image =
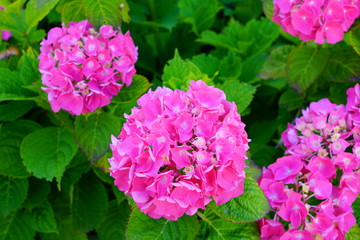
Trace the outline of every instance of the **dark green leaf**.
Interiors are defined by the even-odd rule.
[[[243,66],[242,59],[233,54],[230,55],[225,57],[221,60],[221,62],[219,68],[219,78],[223,80],[230,79],[238,79],[240,76],[241,75]]]
[[[31,228],[29,215],[22,212],[18,212],[5,216],[1,214],[0,215],[0,239],[3,240],[33,240],[35,236],[35,231]]]
[[[215,214],[228,221],[239,223],[253,222],[264,217],[264,215],[268,212],[269,208],[268,201],[263,192],[256,182],[251,177],[246,177],[244,184],[244,193],[238,197],[232,199],[228,202],[224,204],[217,206],[216,207],[215,202],[211,202],[208,206]]]
[[[263,79],[274,79],[282,77],[285,77],[286,75],[285,69],[287,56],[290,51],[293,47],[289,45],[285,45],[276,48],[272,51],[270,55],[263,65],[259,74],[259,76]]]
[[[6,124],[3,125],[0,131],[0,157],[1,161],[0,168],[0,174],[16,177],[28,177],[29,175],[26,169],[20,156],[20,146],[22,141],[25,136],[34,131],[40,128],[40,125],[35,122],[28,120],[18,120],[18,121]]]
[[[226,221],[220,218],[211,211],[207,209],[204,214],[198,212],[198,215],[202,218],[204,225],[208,230],[201,239],[218,240],[255,240],[259,239],[259,231],[256,222],[249,223],[245,224],[234,223]]]
[[[95,228],[100,221],[107,208],[108,200],[107,193],[105,188],[103,184],[99,181],[95,175],[90,172],[82,176],[78,183],[74,187],[72,207],[73,220],[74,228],[78,230],[83,232],[87,232]]]
[[[84,115],[77,116],[75,123],[75,136],[78,143],[80,147],[85,153],[92,162],[93,162],[100,158],[104,154],[108,151],[111,140],[111,135],[116,135],[119,133],[121,124],[120,123],[120,119],[106,112],[94,114],[88,117],[82,116]]]
[[[18,179],[10,177],[8,177],[0,175],[0,212],[6,215],[10,212],[18,208],[24,201],[26,197],[28,190],[28,180],[26,179]]]
[[[301,93],[310,87],[322,72],[327,64],[328,59],[330,55],[329,51],[325,48],[319,47],[316,45],[307,45],[300,48],[294,48],[288,56],[286,70],[287,80],[289,85],[298,92]]]
[[[303,96],[299,94],[293,90],[289,89],[288,91],[284,92],[281,96],[279,100],[279,104],[282,105],[284,105],[287,109],[289,111],[300,109],[303,105]]]
[[[34,230],[38,232],[42,232],[47,233],[57,232],[57,225],[55,220],[54,213],[52,207],[48,201],[45,201],[39,206],[34,209],[33,208],[30,215],[31,217],[31,225]]]
[[[173,239],[184,240],[193,239],[197,233],[199,229],[199,224],[196,216],[189,216],[185,215],[176,221],[170,221],[163,218],[159,219],[155,219],[151,218],[143,213],[136,207],[131,214],[128,224],[125,236],[127,240],[160,240]]]
[[[28,171],[32,172],[37,178],[44,178],[50,181],[55,177],[59,184],[66,167],[74,156],[78,148],[74,136],[65,128],[48,127],[36,131],[25,137],[21,145],[21,155],[24,160],[24,163]]]
[[[34,102],[30,101],[11,101],[4,103],[0,104],[0,121],[13,121],[21,117],[31,110],[35,105]]]
[[[110,202],[104,218],[99,223],[96,228],[96,232],[98,233],[99,239],[104,240],[111,240],[116,239],[118,240],[125,239],[125,232],[127,221],[129,217],[130,213],[130,207],[126,200],[119,205],[116,200]]]
[[[43,203],[46,198],[47,198],[50,191],[50,183],[47,182],[43,180],[38,179],[34,177],[30,177],[32,178],[29,178],[29,187],[28,194],[27,198],[22,206],[28,209],[32,209],[38,206]]]

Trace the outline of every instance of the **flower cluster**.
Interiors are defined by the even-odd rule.
[[[332,239],[340,240],[345,238],[345,234],[355,224],[356,220],[353,214],[352,204],[357,198],[360,192],[360,131],[358,117],[360,94],[360,85],[348,90],[348,101],[346,106],[333,104],[327,98],[311,103],[309,107],[302,112],[302,116],[295,120],[295,125],[289,124],[287,130],[283,132],[282,139],[286,148],[287,155],[278,159],[266,169],[263,170],[263,175],[260,180],[260,185],[268,199],[271,206],[275,211],[274,219],[262,219],[259,223],[262,239]]]
[[[110,173],[119,189],[132,197],[141,211],[153,218],[165,217],[170,220],[176,220],[184,214],[193,215],[199,208],[204,209],[213,197],[218,206],[243,193],[245,159],[249,141],[235,103],[226,101],[224,92],[216,88],[208,86],[202,81],[192,81],[189,90],[185,92],[178,90],[173,91],[165,87],[150,91],[138,100],[139,107],[134,107],[130,115],[126,116],[127,120],[118,138],[112,137],[111,148],[114,156],[108,160],[111,164]]]
[[[109,104],[112,97],[118,93],[124,84],[129,86],[136,71],[134,65],[137,60],[137,47],[135,47],[129,32],[125,34],[114,30],[112,26],[103,25],[97,33],[89,22],[86,20],[77,23],[73,22],[69,23],[69,27],[55,27],[48,32],[47,39],[41,42],[41,49],[39,69],[42,74],[42,82],[46,87],[41,88],[46,92],[53,111],[57,112],[61,109],[68,110],[71,114],[80,115],[81,113],[92,112],[98,108]]]
[[[326,41],[331,44],[336,43],[342,40],[344,36],[344,32],[348,31],[348,30],[360,13],[360,1],[356,0],[274,0],[274,12],[273,21],[281,25],[283,30],[294,36],[297,35],[302,40],[307,41],[315,39],[316,43],[322,44]]]
[[[3,40],[7,41],[12,35],[10,31],[2,30],[1,32],[1,36]],[[6,9],[2,6],[0,6],[0,10],[4,10]]]

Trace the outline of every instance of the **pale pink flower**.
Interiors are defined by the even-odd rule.
[[[126,115],[127,120],[118,138],[112,137],[111,148],[113,152],[113,157],[109,159],[110,165],[110,174],[115,180],[115,184],[119,189],[132,197],[141,211],[154,218],[164,217],[170,220],[176,220],[184,214],[191,215],[195,214],[198,209],[203,209],[213,199],[219,205],[227,202],[231,199],[242,194],[244,190],[245,164],[246,153],[249,141],[239,114],[237,112],[236,105],[227,101],[223,92],[216,88],[208,86],[202,81],[192,81],[189,90],[185,92],[178,90],[173,91],[165,87],[150,91],[137,100],[139,107],[134,107],[130,115]],[[115,52],[124,51],[115,44],[111,46]],[[119,42],[123,39],[117,38],[114,42]]]
[[[137,60],[137,48],[134,44],[129,32],[123,34],[119,31],[115,30],[110,26],[102,26],[99,32],[95,31],[90,23],[86,20],[77,23],[73,22],[69,23],[69,27],[63,26],[54,28],[49,31],[46,39],[41,42],[41,52],[39,56],[39,70],[42,75],[43,90],[48,93],[48,99],[54,112],[63,109],[74,115],[79,115],[82,113],[92,112],[99,108],[109,104],[113,96],[118,94],[123,84],[130,85],[132,81],[132,77],[136,71],[134,65]]]

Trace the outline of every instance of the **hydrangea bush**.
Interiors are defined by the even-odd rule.
[[[330,239],[345,239],[345,235],[356,222],[352,205],[360,193],[360,177],[359,173],[360,161],[360,147],[359,128],[356,121],[356,111],[358,110],[359,90],[359,84],[348,90],[348,100],[346,106],[334,104],[327,99],[322,99],[317,102],[312,102],[308,108],[302,111],[302,116],[295,119],[295,125],[289,124],[287,130],[282,133],[282,139],[286,148],[286,156],[280,158],[263,170],[263,174],[259,183],[275,212],[274,219],[263,219],[259,222],[262,239],[270,239],[275,236],[282,239],[311,239],[315,238]],[[285,221],[285,226],[280,220]]]
[[[282,239],[358,239],[360,234],[359,165],[360,139],[360,89],[359,85],[360,55],[359,1],[335,0],[276,1],[270,0],[173,0],[80,0],[7,0],[0,3],[0,221],[0,239],[32,240],[115,239]]]
[[[203,209],[213,199],[218,204],[223,204],[243,193],[245,173],[245,159],[249,141],[235,104],[226,101],[224,92],[219,89],[207,86],[203,81],[192,81],[189,90],[185,92],[178,90],[173,91],[168,88],[158,88],[143,95],[138,101],[139,107],[133,108],[119,136],[119,140],[113,137],[112,142],[113,158],[109,159],[111,165],[110,173],[119,189],[132,197],[141,211],[154,218],[164,217],[170,220],[176,220],[184,214],[191,215],[195,214],[198,209]]]

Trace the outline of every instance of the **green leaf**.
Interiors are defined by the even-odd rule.
[[[222,59],[219,68],[219,78],[223,80],[230,79],[238,79],[240,76],[241,75],[243,66],[242,59],[233,54],[227,56]]]
[[[60,9],[61,15],[61,20],[66,24],[73,21],[78,22],[86,19],[83,6],[83,0],[69,0],[64,3]]]
[[[206,74],[211,77],[217,74],[218,70],[219,72],[220,59],[211,55],[200,54],[193,57],[191,60],[200,70],[201,72]]]
[[[359,224],[355,224],[346,235],[346,240],[356,240],[360,239],[360,229],[358,225]]]
[[[349,46],[339,46],[332,50],[327,66],[324,73],[328,80],[336,82],[340,82],[342,83],[357,80],[359,79],[360,66],[359,64],[360,60],[360,56],[354,51],[354,49]]]
[[[356,219],[356,222],[359,223],[360,221],[360,197],[359,197],[353,202],[352,207],[354,211],[354,215]]]
[[[121,124],[120,123],[120,119],[106,112],[94,114],[88,117],[81,115],[76,117],[75,126],[75,136],[78,143],[80,147],[92,162],[96,161],[98,159],[108,151],[111,140],[111,135],[116,135],[119,133]]]
[[[5,215],[21,206],[25,199],[28,191],[28,180],[26,179],[18,179],[10,177],[8,177],[0,175],[0,212],[4,214]]]
[[[20,156],[20,146],[22,141],[25,136],[34,131],[40,128],[41,126],[35,122],[28,120],[17,120],[19,121],[9,123],[3,125],[0,131],[0,157],[1,161],[0,168],[0,174],[16,177],[28,177],[29,175],[26,169]]]
[[[44,201],[41,205],[32,210],[30,215],[31,217],[31,225],[34,230],[38,232],[42,232],[47,233],[57,232],[57,225],[55,219],[54,213],[52,207],[48,201]]]
[[[71,211],[73,216],[73,222],[74,228],[83,232],[87,232],[95,228],[100,221],[107,208],[108,200],[107,193],[105,188],[103,184],[99,181],[95,175],[90,172],[84,175],[74,187],[72,207]]]
[[[1,213],[0,216],[0,239],[3,240],[33,240],[35,236],[35,231],[31,228],[29,215],[22,212],[18,212],[5,216],[4,217]]]
[[[32,178],[29,178],[29,188],[27,197],[23,205],[23,207],[24,207],[31,210],[32,209],[39,206],[42,203],[47,199],[48,195],[50,192],[50,184],[47,182],[43,180],[38,179],[34,177],[30,177]]]
[[[203,31],[210,28],[214,23],[217,14],[222,8],[222,7],[217,0],[210,0],[206,1],[196,0],[180,0],[178,4],[180,11],[180,17],[183,21],[192,24],[192,29],[196,34],[200,34]]]
[[[74,156],[78,148],[74,136],[65,128],[47,127],[34,132],[25,137],[21,145],[21,155],[24,160],[24,163],[28,171],[32,172],[37,178],[44,178],[50,182],[55,177],[59,184],[66,167]]]
[[[182,240],[193,239],[197,233],[200,227],[196,216],[191,216],[185,215],[176,221],[170,221],[163,218],[159,219],[155,219],[151,218],[143,213],[136,207],[131,214],[129,220],[125,236],[129,240],[133,240],[137,239],[146,240],[158,240],[175,239]]]
[[[214,201],[209,204],[208,206],[215,214],[224,219],[228,221],[239,223],[243,223],[255,221],[261,219],[267,213],[269,209],[269,205],[268,201],[263,192],[256,182],[251,177],[246,177],[244,184],[244,193],[238,197],[232,199],[228,202],[222,205],[216,206]]]
[[[220,48],[224,48],[241,55],[245,57],[258,54],[262,52],[272,45],[273,41],[275,41],[278,36],[280,31],[278,25],[265,18],[260,19],[262,20],[252,20],[248,22],[245,27],[238,22],[231,18],[227,26],[223,29],[222,33],[218,34],[213,31],[208,30],[203,32],[198,40],[203,43],[212,45]]]
[[[329,51],[325,48],[319,47],[316,45],[307,45],[300,48],[294,48],[288,56],[286,70],[287,80],[289,85],[298,92],[301,93],[310,87],[324,70],[330,55]]]
[[[289,91],[284,92],[281,96],[279,100],[279,104],[282,105],[284,105],[287,109],[289,111],[300,109],[303,105],[303,100],[304,102],[303,96],[291,89],[287,90]]]
[[[263,65],[266,61],[267,55],[264,53],[260,53],[260,54],[252,56],[247,58],[243,64],[243,70],[240,79],[241,81],[249,83],[254,83],[260,81],[261,79],[258,75]]]
[[[38,55],[39,54],[32,49],[30,47],[25,54],[23,54],[18,63],[18,70],[20,74],[21,80],[23,85],[27,86],[41,79],[41,75],[38,69],[39,64],[39,60],[37,59]]]
[[[119,240],[125,238],[125,232],[127,221],[129,217],[130,213],[130,209],[129,204],[125,201],[118,205],[116,199],[110,202],[104,218],[99,223],[96,228],[96,232],[98,233],[99,239],[104,240],[111,240],[115,239]]]
[[[25,10],[25,20],[27,27],[27,33],[29,33],[33,27],[35,27],[56,5],[60,0],[30,0],[27,4]]]
[[[113,104],[112,104],[108,106],[111,110],[111,112],[115,115],[123,118],[124,114],[124,113],[129,114],[130,114],[131,110],[136,104],[137,99],[146,92],[147,92],[151,85],[148,80],[144,76],[138,75],[134,75],[132,84],[128,87],[124,85],[120,92],[120,93],[111,100]]]
[[[168,61],[168,64],[165,66],[164,71],[162,78],[164,85],[173,89],[187,90],[190,84],[190,80],[202,80],[208,84],[208,85],[212,85],[212,82],[206,74],[202,73],[198,67],[195,64],[188,60],[183,60],[176,49],[174,58]]]
[[[0,68],[0,103],[1,101],[10,100],[25,100],[30,99],[35,96],[36,96],[36,94],[27,89],[23,88],[22,85],[23,85],[21,79],[20,74],[17,72],[13,72],[6,68]]]
[[[256,87],[253,86],[246,83],[240,83],[239,81],[233,80],[229,80],[224,82],[225,83],[221,85],[218,87],[224,91],[226,95],[226,99],[231,102],[234,101],[237,106],[239,114],[243,113],[250,104],[253,98],[256,91]]]
[[[350,34],[350,39],[351,45],[357,53],[358,54],[360,55],[360,24],[357,25],[351,29]]]
[[[267,18],[272,19],[274,11],[273,8],[274,10],[274,5],[273,0],[262,0],[263,4],[263,9],[265,14]]]
[[[11,31],[13,33],[20,34],[22,33],[22,29],[18,26],[17,19],[15,18],[17,18],[16,14],[10,14],[9,9],[10,8],[6,8],[5,11],[1,10],[0,13],[0,29],[5,30]]]
[[[262,67],[260,72],[259,75],[262,79],[276,79],[281,77],[285,77],[285,69],[287,56],[290,51],[293,47],[289,45],[285,45],[276,48],[273,50],[267,60]]]
[[[110,1],[106,0],[83,0],[83,6],[85,14],[85,15],[96,28],[99,28],[103,25],[111,25],[116,28],[121,25],[121,20],[122,12],[120,9],[120,4],[124,1],[118,0],[114,0]]]
[[[0,106],[0,121],[13,121],[21,117],[31,110],[35,105],[33,101],[9,101],[11,102],[1,103]]]
[[[243,224],[229,222],[222,219],[209,210],[207,209],[204,214],[198,212],[197,214],[202,218],[204,225],[208,230],[200,239],[219,240],[255,240],[259,239],[259,232],[258,227],[256,222],[249,223]]]

